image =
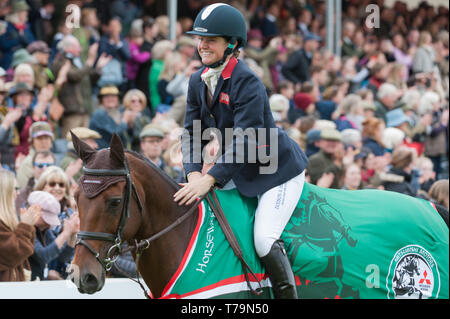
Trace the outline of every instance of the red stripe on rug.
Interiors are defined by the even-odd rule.
[[[238,283],[246,282],[246,280],[244,274],[225,279],[218,282],[198,289],[184,294],[182,295],[176,294],[172,294],[165,296],[164,296],[159,299],[167,299],[174,298],[176,299],[185,298],[189,296],[193,295],[220,287]],[[255,274],[256,278],[260,281],[267,278],[268,277],[264,274]],[[251,283],[252,282],[256,282],[256,281],[253,276],[249,275]]]
[[[167,285],[165,287],[161,295],[162,296],[164,296],[170,288],[180,275],[184,267],[192,249],[197,237],[198,237],[202,222],[203,218],[204,211],[203,210],[203,205],[202,203],[198,206],[199,210],[198,219],[196,227],[191,238],[188,246],[181,262],[177,270],[169,281]]]

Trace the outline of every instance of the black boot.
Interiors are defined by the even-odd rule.
[[[298,299],[297,294],[295,279],[290,263],[285,250],[284,245],[282,240],[275,241],[267,255],[261,258],[262,263],[271,280],[273,292],[276,299]]]

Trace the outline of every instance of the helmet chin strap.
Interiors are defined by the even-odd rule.
[[[209,68],[213,68],[213,69],[218,67],[225,63],[226,60],[229,55],[233,52],[235,45],[237,41],[235,37],[233,37],[228,45],[228,46],[224,52],[223,58],[214,63],[210,64],[204,64],[205,66]]]

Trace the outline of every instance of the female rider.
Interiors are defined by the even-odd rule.
[[[196,18],[192,30],[187,33],[199,37],[197,49],[204,67],[191,76],[188,90],[185,129],[183,136],[183,149],[184,166],[188,181],[174,196],[174,200],[180,204],[190,205],[199,197],[207,193],[212,186],[226,187],[235,186],[243,196],[258,197],[258,205],[255,215],[254,236],[255,248],[270,278],[275,298],[297,298],[295,279],[280,236],[291,216],[301,195],[304,182],[304,170],[308,161],[301,148],[280,129],[276,127],[269,105],[268,97],[264,86],[258,77],[249,69],[245,63],[236,59],[239,48],[246,44],[246,25],[242,14],[232,6],[220,2],[203,8]],[[205,141],[198,140],[207,129],[214,129],[223,151],[207,174],[201,175],[203,162],[200,157]]]

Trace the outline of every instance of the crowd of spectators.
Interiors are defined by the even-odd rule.
[[[70,130],[96,150],[108,147],[111,136],[116,132],[127,148],[141,153],[178,182],[185,182],[180,147],[189,77],[201,67],[194,39],[184,34],[191,29],[196,15],[204,6],[218,1],[195,0],[179,1],[176,39],[170,40],[166,1],[133,0],[0,0],[0,281],[61,279],[68,275],[65,270],[74,253],[75,235],[80,228],[74,195],[81,172],[82,163],[73,147]],[[406,2],[396,1],[393,7],[384,6],[384,1],[343,0],[341,57],[328,51],[326,45],[326,1],[248,0],[225,1],[240,10],[248,22],[248,41],[238,57],[259,76],[266,87],[274,120],[304,149],[310,161],[306,171],[307,181],[322,187],[351,190],[377,188],[428,199],[448,210],[448,165],[449,37],[448,8],[431,6],[422,1],[415,9],[408,9]],[[379,7],[379,26],[368,25],[366,6],[373,3]],[[136,274],[130,254],[117,261],[127,273]],[[70,3],[81,9],[81,20],[76,23],[73,13],[65,10]]]

